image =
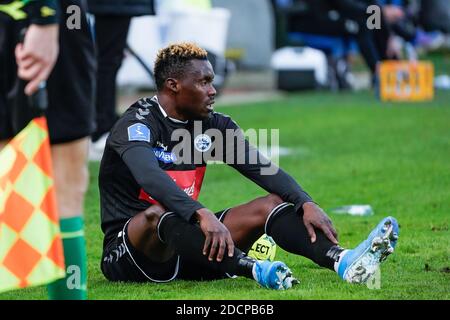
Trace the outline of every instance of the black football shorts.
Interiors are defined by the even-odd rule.
[[[203,267],[200,267],[191,261],[178,255],[174,255],[169,261],[162,263],[156,263],[148,259],[145,255],[134,248],[131,244],[127,235],[127,228],[129,219],[115,237],[105,246],[102,257],[101,265],[101,269],[105,277],[111,281],[138,282],[168,282],[175,279],[196,280],[210,280],[223,279],[229,277],[227,274],[219,274],[214,270],[208,270]],[[215,213],[216,217],[222,222],[229,209],[225,209]]]

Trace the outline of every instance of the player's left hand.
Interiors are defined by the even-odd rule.
[[[229,231],[224,224],[222,224],[210,210],[206,208],[203,208],[196,211],[196,215],[199,221],[201,229],[205,236],[205,241],[203,250],[203,254],[208,256],[209,261],[213,261],[216,257],[217,262],[221,262],[225,253],[227,252],[229,257],[232,257],[234,253],[234,244],[231,235]]]
[[[329,240],[338,245],[338,236],[336,231],[332,224],[331,220],[329,218],[323,210],[313,202],[307,202],[303,204],[303,209],[304,213],[303,217],[303,221],[311,239],[312,244],[316,241],[316,234],[313,227],[322,230]]]

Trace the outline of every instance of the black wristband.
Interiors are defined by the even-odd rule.
[[[29,15],[30,20],[30,24],[46,25],[58,23],[59,9],[59,5],[57,0],[31,0],[27,5],[27,11]]]

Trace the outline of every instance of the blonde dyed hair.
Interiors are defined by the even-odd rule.
[[[193,43],[184,42],[180,43],[172,44],[162,49],[158,52],[154,66],[154,74],[156,85],[158,90],[162,89],[167,78],[182,78],[185,74],[191,60],[207,60],[207,51]]]

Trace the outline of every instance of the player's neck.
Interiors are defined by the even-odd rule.
[[[172,99],[166,95],[159,93],[155,96],[157,96],[159,104],[163,110],[164,110],[169,118],[181,121],[185,121],[189,119],[186,119],[180,114],[176,111],[175,104],[173,100],[174,99]]]

